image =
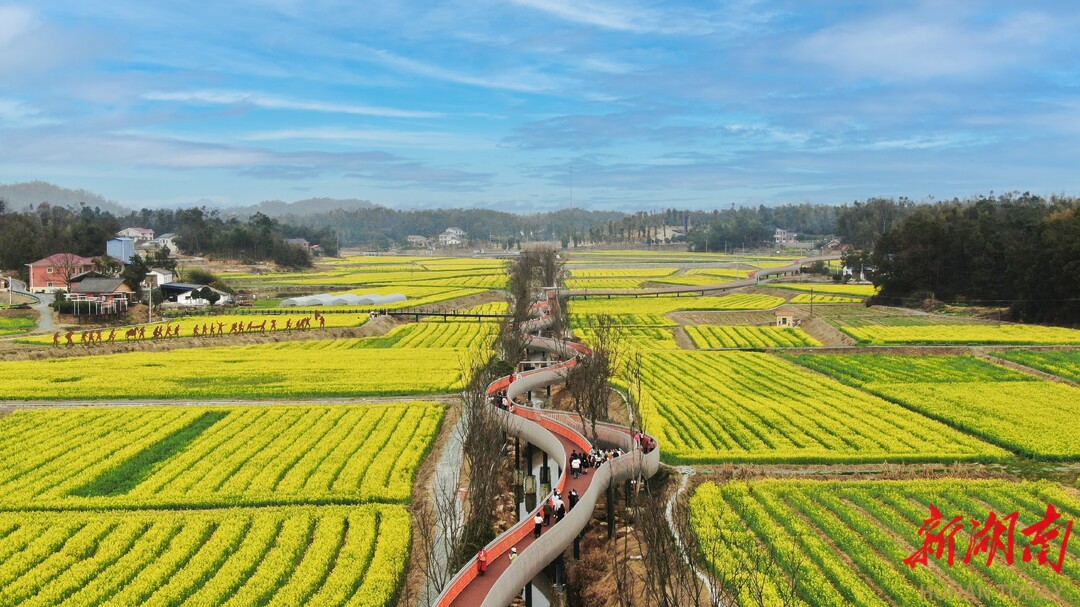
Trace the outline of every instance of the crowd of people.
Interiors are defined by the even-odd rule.
[[[191,336],[200,337],[211,337],[229,334],[261,333],[280,330],[311,329],[314,321],[318,323],[319,328],[325,328],[326,324],[325,316],[316,311],[313,316],[306,316],[295,321],[291,318],[286,319],[284,325],[279,327],[277,318],[263,319],[258,325],[254,321],[242,322],[234,322],[227,328],[224,322],[195,323],[191,330]],[[155,340],[181,336],[181,325],[168,323],[153,325],[148,338],[147,331],[148,325],[132,327],[122,333],[126,341],[135,341],[148,339]],[[118,329],[96,329],[80,331],[79,343],[86,346],[114,342],[118,334]],[[58,331],[54,333],[52,346],[58,347],[62,346],[61,337],[65,340],[64,345],[72,348],[75,344],[75,331],[70,329],[63,335]]]

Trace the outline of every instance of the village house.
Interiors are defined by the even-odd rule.
[[[290,245],[302,247],[306,249],[309,249],[311,245],[306,239],[302,238],[289,238],[284,241]]]
[[[175,279],[174,273],[168,270],[157,268],[152,268],[147,274],[144,280],[143,288],[157,288],[164,284],[173,282]]]
[[[83,279],[71,285],[68,300],[87,299],[103,303],[107,303],[122,300],[129,302],[134,298],[135,290],[123,278],[94,277]]]
[[[151,229],[139,227],[130,227],[119,231],[116,235],[117,237],[130,238],[137,244],[140,243],[154,240],[154,231]]]
[[[780,246],[794,244],[796,241],[797,234],[794,232],[790,232],[784,229],[776,228],[774,234],[774,238],[775,244]]]
[[[174,233],[166,233],[157,237],[153,242],[157,244],[159,248],[163,248],[168,249],[171,254],[175,255],[179,253],[179,247],[176,242],[178,235]]]
[[[428,247],[430,243],[430,239],[424,236],[420,235],[409,235],[405,238],[410,248],[424,248]]]
[[[57,291],[67,291],[70,278],[94,270],[93,259],[69,253],[58,253],[29,264],[29,290],[33,293],[51,293]]]
[[[135,243],[134,239],[127,237],[117,237],[106,241],[106,255],[119,260],[126,265],[130,265],[135,254]]]
[[[441,234],[438,237],[440,245],[446,247],[455,247],[464,245],[467,240],[467,235],[465,231],[455,227],[449,227]]]

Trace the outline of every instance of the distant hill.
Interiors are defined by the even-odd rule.
[[[272,217],[288,215],[300,217],[309,215],[332,212],[338,210],[351,211],[359,209],[369,209],[377,206],[368,200],[352,199],[311,198],[289,203],[279,200],[264,201],[254,205],[221,209],[226,213],[239,216],[252,215],[259,212]]]
[[[43,181],[33,181],[24,183],[6,184],[0,184],[0,199],[7,200],[10,210],[19,211],[34,207],[43,202],[47,202],[52,205],[79,209],[80,204],[84,203],[91,208],[96,207],[117,215],[125,215],[132,212],[127,208],[98,194],[81,189],[77,190],[65,188]]]

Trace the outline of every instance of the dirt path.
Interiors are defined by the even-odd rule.
[[[844,333],[823,319],[815,317],[803,320],[799,327],[812,337],[820,342],[825,346],[854,346],[858,343],[855,339]]]
[[[673,329],[675,341],[679,347],[684,350],[691,350],[698,349],[696,345],[687,333],[683,326],[678,326]]]

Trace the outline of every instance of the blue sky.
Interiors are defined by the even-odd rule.
[[[716,208],[742,204],[835,203],[876,196],[947,197],[1014,190],[1080,195],[1080,8],[1069,2],[649,2],[633,0],[393,1],[284,0],[213,2],[130,0],[6,3],[0,2],[0,183],[44,179],[68,187],[89,189],[131,206],[209,201],[225,205],[319,197],[360,198],[396,208],[476,206],[519,211],[550,210],[573,204],[590,209]]]

